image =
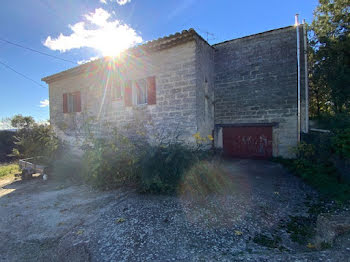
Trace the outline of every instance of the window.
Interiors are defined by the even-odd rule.
[[[119,79],[116,78],[116,76],[111,76],[108,80],[108,86],[111,91],[112,100],[118,100],[122,98],[121,88],[121,84]]]
[[[121,87],[120,83],[116,83],[116,84],[112,86],[112,99],[114,100],[118,100],[122,98],[121,91]]]
[[[124,98],[125,106],[140,105],[146,104],[151,105],[155,105],[156,103],[156,83],[155,78],[154,76],[134,81],[128,81],[125,83],[124,92]]]
[[[70,93],[64,93],[63,96],[63,113],[70,113],[77,112],[81,112],[81,96],[79,90],[78,92]]]
[[[142,80],[134,81],[134,90],[136,91],[135,93],[134,104],[139,105],[143,104],[147,104],[147,83],[146,79],[140,79]]]

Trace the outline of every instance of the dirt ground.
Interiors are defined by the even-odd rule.
[[[224,164],[235,184],[230,193],[223,195],[212,195],[200,200],[190,199],[184,196],[156,196],[139,194],[131,189],[123,189],[106,192],[100,192],[85,186],[69,186],[50,181],[44,181],[39,178],[28,181],[0,180],[0,261],[349,261],[350,249],[338,246],[322,251],[315,251],[291,241],[290,236],[281,225],[292,215],[305,215],[307,211],[305,200],[315,198],[317,194],[298,179],[287,172],[278,164],[270,162],[247,160],[233,160]],[[278,247],[272,248],[256,243],[253,239],[260,234],[267,234],[275,231],[280,237]]]

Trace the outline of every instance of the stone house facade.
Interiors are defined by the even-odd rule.
[[[176,133],[186,142],[195,143],[194,134],[199,132],[202,137],[214,136],[214,145],[233,155],[253,157],[290,156],[289,148],[297,144],[298,97],[297,40],[295,27],[286,27],[242,38],[211,45],[192,29],[152,41],[140,46],[127,50],[115,58],[104,58],[43,78],[49,85],[50,113],[50,121],[59,137],[64,140],[74,139],[86,135],[84,127],[87,122],[94,134],[101,134],[115,127],[127,133],[140,129],[150,140],[154,139],[156,132],[170,136]],[[305,110],[305,92],[301,92],[301,108]],[[302,109],[299,115],[306,120]],[[305,82],[300,85],[305,89]],[[301,36],[299,44],[303,45]]]

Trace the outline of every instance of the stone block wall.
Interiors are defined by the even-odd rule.
[[[273,156],[291,157],[290,148],[297,145],[297,44],[295,27],[288,27],[221,43],[214,45],[216,50],[215,55],[215,123],[217,127],[222,124],[277,123],[273,128]],[[216,137],[220,137],[220,128],[216,128]],[[305,105],[305,97],[302,95],[302,105]],[[217,146],[222,146],[222,142],[218,141]],[[303,87],[302,94],[306,91]],[[304,114],[301,119],[306,119]],[[301,40],[301,48],[304,45]],[[302,77],[304,72],[302,67]]]
[[[215,49],[207,43],[201,39],[197,39],[196,52],[196,80],[197,92],[196,90],[197,117],[196,122],[197,120],[198,131],[202,137],[206,137],[212,134],[214,127],[214,57]]]
[[[123,56],[118,60],[92,73],[87,73],[66,77],[50,83],[50,116],[51,122],[56,128],[61,138],[85,136],[84,123],[91,123],[90,127],[95,134],[102,134],[116,127],[123,131],[128,126],[140,128],[148,137],[152,137],[158,132],[171,135],[175,133],[180,133],[183,139],[193,141],[192,135],[197,132],[197,111],[196,96],[197,90],[196,83],[196,43],[194,40],[168,49],[138,57]],[[106,86],[106,79],[109,72],[117,75],[124,80],[135,80],[155,76],[156,80],[156,104],[125,107],[124,100],[112,100],[110,91]],[[82,113],[63,113],[62,109],[63,99],[63,93],[81,91]]]

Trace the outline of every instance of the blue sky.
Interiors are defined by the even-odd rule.
[[[318,0],[295,0],[291,1],[275,0],[247,0],[243,1],[233,0],[220,0],[214,1],[202,0],[75,0],[4,0],[0,12],[0,38],[56,56],[76,62],[109,54],[115,46],[119,49],[167,35],[186,29],[193,28],[206,39],[206,32],[210,32],[209,39],[211,44],[294,24],[294,14],[299,13],[301,17],[311,23],[313,15],[313,11],[318,3]],[[58,60],[11,45],[0,40],[0,62],[4,63],[42,85],[40,86],[6,68],[0,64],[0,119],[18,114],[31,115],[37,120],[45,120],[49,118],[49,109],[45,101],[48,97],[47,85],[39,80],[43,77],[71,68],[74,64]],[[89,39],[84,39],[88,33]]]

